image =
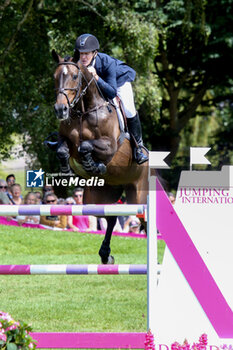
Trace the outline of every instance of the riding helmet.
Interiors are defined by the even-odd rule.
[[[81,34],[76,40],[75,46],[75,50],[77,50],[80,52],[89,52],[97,50],[99,50],[99,42],[97,38],[93,35],[89,34]]]

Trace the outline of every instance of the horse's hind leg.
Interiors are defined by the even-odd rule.
[[[100,248],[99,253],[101,260],[103,264],[114,264],[114,257],[110,255],[111,250],[110,245],[110,243],[114,226],[115,226],[117,219],[117,217],[115,216],[110,216],[106,218],[107,222],[107,229],[105,235],[105,237]]]
[[[81,158],[81,162],[84,169],[86,171],[93,174],[100,175],[106,173],[106,166],[102,163],[98,163],[93,160],[92,156],[93,146],[91,141],[83,141],[80,146],[78,150],[79,153]]]
[[[122,195],[123,189],[121,186],[111,186],[106,184],[104,187],[92,186],[94,187],[86,187],[84,194],[84,203],[90,203],[107,204],[116,203]],[[110,250],[110,245],[112,233],[117,220],[117,216],[106,216],[107,224],[107,228],[104,239],[101,245],[99,252],[100,257],[103,264],[111,263],[112,265],[114,262],[114,258],[110,256],[111,248]]]

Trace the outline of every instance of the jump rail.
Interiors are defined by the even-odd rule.
[[[104,205],[89,204],[85,205],[0,205],[0,216],[6,216],[29,215],[38,215],[42,216],[53,215],[74,215],[79,216],[83,215],[104,216],[123,216],[136,215],[140,217],[144,217],[146,210],[146,205],[122,205],[116,204]]]
[[[87,265],[61,265],[50,264],[48,265],[0,265],[0,275],[147,275],[147,265],[127,265],[129,264],[121,265],[97,265],[93,264]]]
[[[68,332],[60,333],[54,333],[50,332],[46,333],[36,332],[38,333],[31,333],[31,336],[38,341],[37,348],[65,348],[67,349],[72,348],[81,349],[85,348],[106,349],[137,349],[144,348],[145,342],[146,333],[115,333],[111,332],[107,333],[97,333],[93,332],[77,333]],[[49,346],[49,344],[53,344],[53,346]]]
[[[145,337],[146,333],[70,333],[65,332],[47,333],[36,332],[31,334],[38,343],[37,348],[85,348],[113,348],[111,349],[127,348],[136,349],[144,347]],[[0,216],[35,215],[45,216],[48,215],[83,215],[106,216],[121,216],[136,215],[142,218],[147,218],[147,205],[119,205],[114,205],[29,205],[0,205]],[[0,265],[0,275],[147,275],[147,265]]]
[[[104,267],[97,265],[86,265],[84,269],[77,265],[59,265],[54,268],[54,265],[0,265],[0,274],[48,274],[48,270],[52,274],[58,274],[58,271],[65,275],[69,273],[76,274],[115,274],[148,274],[147,279],[147,328],[150,329],[153,322],[153,318],[155,299],[155,289],[157,285],[157,275],[159,271],[157,263],[157,236],[156,213],[156,177],[152,174],[148,177],[149,183],[149,188],[148,205],[79,205],[58,205],[54,206],[46,205],[22,205],[18,206],[14,205],[0,205],[0,216],[35,215],[83,215],[106,216],[121,216],[134,215],[145,218],[148,227],[147,248],[147,265],[128,265],[127,269],[125,265],[104,265]],[[39,333],[33,333],[34,340],[35,338],[38,342],[37,348],[100,348],[111,349],[127,348],[136,349],[144,347],[145,333],[56,333]],[[170,152],[149,152],[149,165],[150,169],[168,168],[168,166],[163,160]]]

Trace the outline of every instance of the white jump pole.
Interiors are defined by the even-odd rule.
[[[148,330],[151,329],[151,325],[153,324],[153,315],[155,308],[155,297],[157,282],[157,236],[156,213],[156,176],[149,176],[149,193],[147,203],[147,210],[148,220],[147,225],[148,229],[147,238],[147,294],[147,326]]]
[[[156,295],[158,274],[157,257],[157,235],[156,212],[156,176],[151,174],[151,170],[160,169],[168,169],[169,167],[164,161],[164,160],[170,152],[149,152],[149,171],[148,175],[149,187],[149,192],[147,200],[147,225],[148,229],[147,236],[147,328],[153,332],[153,318],[156,311]]]

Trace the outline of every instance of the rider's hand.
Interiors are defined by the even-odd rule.
[[[93,75],[96,80],[98,80],[99,76],[98,76],[94,67],[92,66],[91,66],[87,68],[89,72]]]

